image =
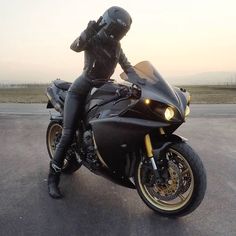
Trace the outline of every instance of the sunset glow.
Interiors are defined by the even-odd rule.
[[[0,14],[1,18],[0,25],[1,32],[0,43],[0,81],[35,82],[48,82],[56,78],[61,78],[72,82],[81,72],[83,67],[83,53],[74,53],[69,47],[72,42],[86,27],[89,20],[97,20],[109,6],[117,5],[126,9],[131,15],[133,19],[131,29],[121,43],[124,51],[131,63],[135,64],[143,60],[149,60],[156,66],[162,75],[169,77],[212,71],[236,71],[236,12],[236,0],[204,0],[195,1],[191,0],[169,1],[160,0],[138,1],[103,1],[99,0],[89,1],[72,0],[68,1],[57,0],[45,1],[15,0],[9,1],[1,0]],[[118,75],[121,70],[118,66],[114,77]]]

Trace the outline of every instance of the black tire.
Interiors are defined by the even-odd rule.
[[[186,143],[177,143],[170,147],[166,152],[172,152],[184,158],[188,165],[191,169],[192,173],[189,170],[189,176],[191,174],[192,178],[191,179],[191,184],[188,189],[192,186],[191,192],[189,189],[189,193],[188,197],[184,200],[179,197],[180,201],[183,200],[183,203],[180,203],[178,208],[173,203],[174,208],[172,205],[167,205],[170,203],[167,201],[163,201],[156,198],[152,198],[152,196],[145,185],[141,179],[142,162],[136,163],[135,176],[135,182],[138,193],[146,205],[157,213],[163,216],[170,217],[181,217],[191,213],[199,206],[202,201],[204,197],[207,185],[206,171],[201,160],[195,151]],[[180,196],[183,197],[183,195]]]
[[[55,150],[56,146],[57,142],[58,143],[61,136],[62,130],[62,122],[60,121],[55,120],[51,120],[47,128],[46,137],[46,144],[48,152],[50,159],[53,159],[53,154]],[[66,155],[63,167],[62,168],[62,173],[67,174],[72,174],[80,168],[82,164],[77,161],[76,154],[70,152],[70,154],[66,154]]]

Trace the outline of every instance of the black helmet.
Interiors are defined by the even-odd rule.
[[[122,8],[114,6],[105,11],[105,12],[102,17],[102,22],[101,20],[100,25],[105,25],[101,30],[99,33],[100,37],[104,39],[105,40],[114,39],[112,40],[118,41],[122,39],[126,34],[129,31],[132,21],[131,17],[127,11]]]

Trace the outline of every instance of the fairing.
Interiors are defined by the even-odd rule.
[[[178,88],[173,87],[166,81],[162,77],[158,72],[152,65],[149,61],[144,61],[139,63],[133,67],[134,70],[127,74],[123,73],[120,75],[122,79],[136,85],[141,88],[142,92],[142,99],[150,99],[154,101],[162,103],[172,107],[178,110],[180,116],[184,119],[184,115],[187,102],[186,95],[184,95],[182,91]]]
[[[184,121],[184,115],[187,103],[187,93],[183,93],[180,89],[173,87],[166,82],[149,62],[141,62],[134,67],[135,72],[128,73],[128,76],[122,73],[121,77],[127,81],[138,86],[141,90],[141,97],[138,99],[128,99],[118,102],[111,102],[105,105],[99,106],[100,102],[105,100],[115,95],[116,91],[120,89],[122,85],[112,83],[108,83],[98,89],[88,97],[86,106],[84,119],[86,128],[91,128],[93,132],[95,142],[101,157],[108,167],[109,177],[115,179],[125,186],[133,186],[129,179],[131,175],[127,172],[136,156],[132,154],[143,148],[143,141],[144,137],[148,132],[155,140],[162,141],[164,136],[167,140],[172,134]],[[171,106],[176,111],[176,118],[168,122],[161,114],[160,109],[164,110],[167,106]],[[59,102],[62,95],[66,92],[54,84],[51,88],[54,96],[50,101]],[[152,104],[145,106],[144,99],[150,99]],[[63,98],[61,103],[64,104]],[[155,112],[158,107],[159,110]],[[56,106],[52,103],[54,107]]]

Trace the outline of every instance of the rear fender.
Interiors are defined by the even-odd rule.
[[[49,99],[46,107],[47,109],[54,108],[54,107]]]
[[[47,109],[51,108],[55,108],[55,110],[61,113],[63,112],[64,100],[60,97],[64,94],[63,93],[59,94],[60,90],[61,89],[59,89],[54,85],[47,87],[47,89],[46,94],[49,99],[47,106]]]

